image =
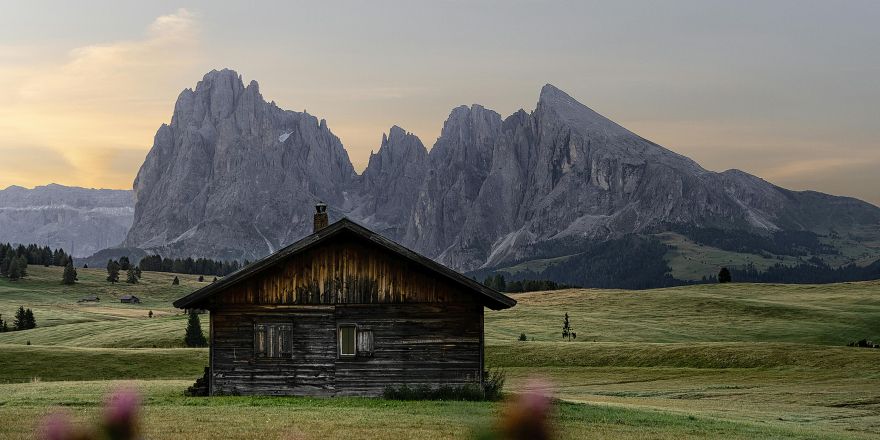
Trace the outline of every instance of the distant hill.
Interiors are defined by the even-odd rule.
[[[52,248],[62,248],[75,257],[89,256],[99,250],[117,245],[122,242],[132,223],[134,211],[133,192],[125,190],[91,189],[50,184],[29,189],[18,186],[11,186],[0,191],[0,242],[47,245]]]

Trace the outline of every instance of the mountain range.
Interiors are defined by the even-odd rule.
[[[94,265],[125,254],[137,259],[152,252],[171,257],[205,257],[223,260],[256,260],[310,233],[314,203],[327,202],[331,218],[347,217],[444,264],[479,277],[500,273],[512,279],[547,279],[589,286],[652,287],[710,276],[724,265],[761,271],[774,266],[825,265],[831,268],[852,264],[866,266],[880,258],[880,208],[859,200],[808,191],[790,191],[738,170],[708,171],[692,160],[634,134],[549,84],[541,89],[534,111],[520,110],[506,117],[477,104],[453,108],[430,151],[415,135],[396,125],[390,128],[361,174],[356,173],[345,149],[324,120],[304,112],[284,110],[264,99],[255,80],[246,85],[238,73],[227,69],[208,72],[196,86],[179,94],[170,123],[162,125],[130,191],[75,188],[53,184],[29,189],[13,186],[0,191],[0,241],[63,247]]]
[[[132,191],[124,190],[90,189],[51,184],[28,189],[18,186],[11,186],[0,191],[0,242],[47,245],[53,248],[62,248],[75,257],[86,257],[102,249],[118,245],[125,237],[133,221],[134,207]]]
[[[122,246],[173,256],[201,256],[222,259],[253,259],[264,256],[310,233],[313,204],[319,200],[328,204],[331,218],[346,216],[454,269],[478,273],[499,272],[539,277],[563,266],[574,272],[604,251],[611,260],[634,249],[656,249],[675,277],[694,280],[724,264],[752,264],[762,268],[776,262],[793,263],[815,257],[837,265],[880,258],[880,208],[859,200],[808,191],[790,191],[738,170],[710,172],[692,160],[645,139],[597,113],[552,85],[543,86],[534,111],[520,110],[506,117],[479,105],[453,108],[430,152],[418,137],[397,126],[391,128],[361,174],[356,173],[340,140],[331,132],[326,121],[304,112],[284,110],[263,98],[255,80],[245,86],[239,74],[226,69],[207,73],[196,86],[179,94],[170,124],[160,126],[153,145],[134,182],[135,218]]]

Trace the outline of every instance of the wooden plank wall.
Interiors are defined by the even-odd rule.
[[[212,349],[212,394],[302,395],[323,396],[345,395],[378,396],[388,385],[457,385],[480,382],[483,307],[474,303],[413,303],[324,306],[255,306],[231,305],[211,311],[214,337]],[[257,322],[293,323],[293,356],[289,359],[266,359],[253,357],[253,324]],[[337,324],[352,323],[374,331],[374,351],[372,356],[341,359],[337,356],[336,334]]]

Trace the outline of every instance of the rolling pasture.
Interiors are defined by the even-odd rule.
[[[519,294],[516,308],[486,314],[487,365],[507,371],[509,393],[525,388],[535,376],[549,379],[559,400],[556,410],[556,426],[561,438],[719,438],[860,439],[880,436],[880,350],[845,347],[848,342],[864,338],[880,340],[880,282],[825,285],[711,285],[641,291],[579,289]],[[147,438],[231,437],[240,438],[466,438],[491,424],[504,403],[460,402],[402,402],[371,399],[252,398],[248,397],[186,398],[181,392],[199,376],[207,360],[207,350],[181,348],[186,320],[169,302],[201,286],[194,275],[179,275],[181,286],[170,286],[174,274],[145,273],[140,285],[106,283],[104,269],[81,269],[76,286],[61,286],[61,268],[31,267],[29,277],[16,283],[0,278],[0,313],[9,321],[19,305],[32,308],[39,327],[21,332],[0,333],[0,438],[31,438],[41,417],[60,408],[82,421],[97,418],[104,393],[124,383],[138,388],[145,396],[144,428]],[[561,339],[562,315],[567,312],[578,338],[570,342]],[[119,304],[119,296],[133,293],[144,301],[138,305]],[[76,303],[79,298],[94,294],[101,298],[100,303]],[[516,340],[524,332],[528,341]]]

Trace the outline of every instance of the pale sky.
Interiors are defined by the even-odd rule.
[[[246,81],[258,80],[264,98],[288,109],[308,112],[328,121],[329,128],[340,137],[359,172],[392,124],[416,133],[430,149],[451,108],[477,102],[506,116],[521,108],[532,111],[542,84],[552,83],[585,104],[635,132],[717,171],[736,167],[785,187],[851,195],[880,205],[880,1],[656,1],[556,2],[550,1],[312,2],[112,2],[0,1],[0,188],[15,184],[29,187],[47,183],[129,189],[159,124],[170,121],[175,97],[213,68],[235,68]]]

